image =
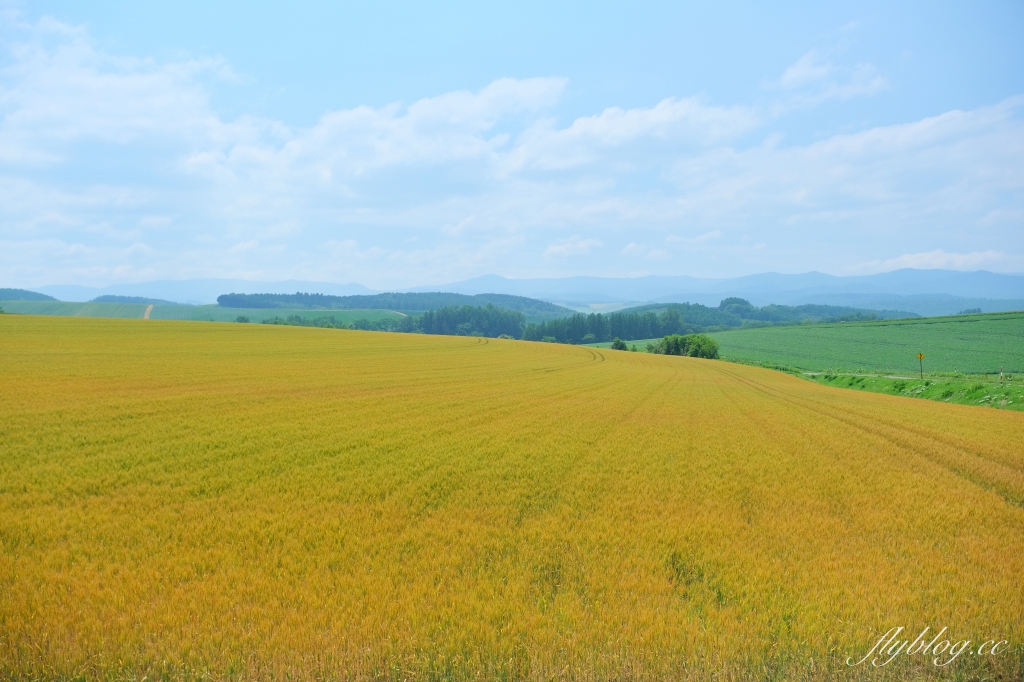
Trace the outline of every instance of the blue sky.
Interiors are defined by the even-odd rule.
[[[671,274],[722,277],[768,271],[861,274],[907,267],[1024,271],[1024,3],[809,3],[803,4],[721,3],[699,8],[676,3],[287,3],[254,7],[242,2],[0,2],[0,286],[82,285],[208,277],[355,281],[376,288],[437,284],[494,272],[508,277]]]

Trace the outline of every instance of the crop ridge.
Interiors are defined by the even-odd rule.
[[[795,397],[778,390],[774,390],[754,380],[734,374],[736,380],[780,399],[842,422],[849,426],[897,444],[917,454],[927,461],[955,474],[986,490],[997,494],[1016,507],[1024,510],[1024,473],[1019,469],[1005,463],[994,460],[960,445],[943,440],[930,433],[885,421],[874,415],[865,414],[852,408],[830,409],[819,403]],[[953,449],[964,461],[958,463],[956,458],[941,452],[945,448]],[[926,441],[924,445],[906,436],[911,432],[916,439]],[[851,419],[848,415],[861,416],[861,420]],[[895,396],[884,396],[888,398],[914,400]],[[929,442],[936,446],[932,448],[923,447]],[[985,409],[966,406],[966,409]]]
[[[898,424],[882,415],[865,412],[849,406],[845,411],[857,415],[866,421],[880,423],[899,430],[912,432],[919,437],[929,439],[991,461],[996,462],[1015,470],[1024,473],[1024,458],[1012,458],[1012,452],[998,448],[985,448],[979,443],[967,444],[963,438],[944,432],[926,429],[913,423]],[[869,395],[878,395],[888,399],[893,399],[905,405],[915,405],[917,399],[904,396],[881,394],[865,394]],[[984,410],[989,409],[977,406],[940,403],[953,409]],[[845,388],[822,385],[821,387],[827,390],[847,391]],[[741,381],[755,381],[737,374],[736,378]],[[786,399],[806,401],[788,394]],[[770,393],[772,389],[763,384],[757,384]],[[815,403],[800,404],[809,407]],[[908,403],[902,401],[914,401]],[[971,448],[983,448],[976,450]]]

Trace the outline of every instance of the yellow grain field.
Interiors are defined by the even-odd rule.
[[[525,342],[233,324],[1,316],[0,341],[0,677],[23,679],[649,679],[788,680],[941,678],[1015,680],[1024,671],[1024,414],[831,389],[775,372],[721,362]],[[846,666],[896,625],[913,632],[946,627],[952,639],[1008,641],[998,655],[963,655],[941,668],[924,656],[900,656],[889,667]]]

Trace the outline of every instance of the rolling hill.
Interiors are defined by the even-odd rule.
[[[333,308],[338,309],[384,309],[402,311],[418,312],[456,306],[484,306],[488,304],[520,312],[532,319],[551,319],[571,315],[573,311],[545,301],[501,294],[481,294],[470,296],[460,294],[440,292],[423,292],[419,293],[385,293],[372,295],[332,296],[320,294],[298,293],[288,295],[282,294],[228,294],[218,297],[218,305],[227,308],[301,308],[312,310]]]
[[[0,301],[56,301],[56,299],[48,295],[29,290],[8,288],[0,288]]]
[[[73,303],[54,301],[4,301],[0,303],[6,312],[30,315],[142,319],[149,305],[141,303]],[[268,308],[242,309],[224,308],[214,305],[195,306],[184,304],[157,304],[150,313],[151,320],[169,320],[217,322],[233,322],[239,317],[246,317],[252,322],[261,322],[266,319],[284,317],[292,315],[309,315],[309,309],[274,309]],[[351,322],[361,319],[374,321],[386,319],[400,320],[402,315],[393,311],[362,309],[358,310],[327,310],[317,311],[318,315],[331,316],[340,321]]]

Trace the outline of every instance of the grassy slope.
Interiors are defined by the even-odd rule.
[[[397,312],[382,310],[356,310],[326,311],[303,309],[246,309],[224,308],[214,305],[203,306],[181,305],[155,305],[150,319],[206,321],[233,321],[239,316],[246,316],[254,323],[268,318],[298,315],[305,317],[333,316],[337,319],[349,322],[359,319],[375,320],[401,317]],[[82,303],[35,301],[0,301],[0,308],[9,313],[40,315],[122,318],[142,318],[147,306],[142,304]]]
[[[1024,411],[1024,383],[1019,376],[1009,377],[1004,382],[993,376],[929,376],[923,379],[824,373],[799,373],[804,377],[825,385],[961,404],[985,406],[1013,410]]]
[[[648,343],[655,343],[662,339],[658,338],[653,338],[651,339],[647,339],[627,341],[625,342],[628,347],[636,346],[639,351],[647,352],[645,350]],[[583,344],[588,347],[599,348],[610,348],[612,342],[599,342],[601,343],[589,344]]]
[[[1008,372],[1024,372],[1024,312],[857,323],[827,324],[731,331],[712,334],[720,343],[723,358],[747,362],[773,363],[808,370],[856,371],[882,373],[909,373],[918,371],[917,352],[925,353],[925,371],[976,374],[998,372],[1001,365]]]
[[[189,675],[422,679],[709,679],[761,679],[908,678],[906,659],[882,670],[846,670],[845,657],[864,651],[889,627],[950,627],[954,638],[1008,638],[1014,648],[997,657],[961,657],[951,670],[1006,681],[1023,674],[1024,454],[1018,446],[1024,415],[826,388],[784,374],[735,364],[539,343],[232,324],[0,316],[0,443],[0,677]],[[918,661],[921,676],[951,674]]]
[[[369,309],[345,310],[274,309],[254,309],[224,308],[212,306],[155,306],[150,319],[173,320],[219,321],[234,321],[240,316],[248,317],[252,323],[275,317],[286,318],[291,315],[297,315],[307,318],[327,317],[331,316],[340,321],[351,322],[361,318],[373,321],[384,319],[398,319],[402,316],[394,311]]]
[[[147,306],[139,304],[85,303],[50,301],[0,301],[0,307],[7,313],[13,313],[33,315],[72,316],[118,318],[142,318]]]

